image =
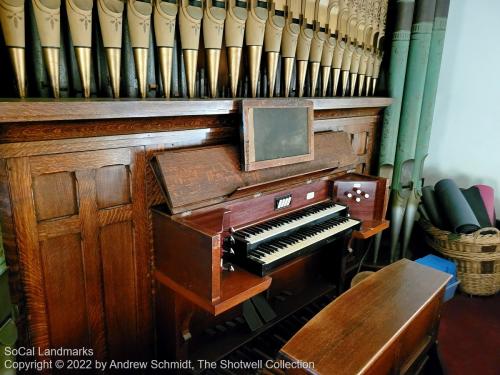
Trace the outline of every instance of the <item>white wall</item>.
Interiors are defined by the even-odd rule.
[[[429,153],[424,169],[425,185],[433,184],[442,178],[453,177],[462,188],[478,183],[490,184],[495,189],[497,218],[500,213],[500,35],[500,0],[451,0],[440,76],[436,101]]]

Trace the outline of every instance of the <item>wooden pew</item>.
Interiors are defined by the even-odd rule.
[[[424,363],[430,350],[435,344],[444,290],[451,276],[408,260],[403,259],[384,268],[347,291],[325,308],[311,320],[281,349],[280,354],[286,365],[304,367],[288,369],[288,373],[336,374],[396,374],[417,373]]]

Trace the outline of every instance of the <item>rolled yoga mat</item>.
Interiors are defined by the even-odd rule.
[[[426,221],[431,222],[431,220],[423,204],[419,204],[418,209],[419,214],[423,217]]]
[[[473,185],[479,189],[482,199],[487,210],[491,225],[492,226],[494,227],[496,223],[495,211],[494,200],[494,189],[488,185],[478,184],[479,185]]]
[[[478,188],[473,186],[468,189],[461,189],[463,194],[473,211],[482,229],[483,228],[491,226],[491,222],[480,192]]]
[[[452,179],[444,179],[435,184],[435,195],[439,205],[442,209],[443,214],[446,215],[447,220],[453,232],[458,233],[463,233],[468,234],[480,229],[479,223],[472,209],[457,185]]]
[[[446,229],[446,226],[442,217],[438,203],[436,199],[434,189],[430,186],[425,186],[422,190],[422,200],[425,210],[430,218],[430,222],[436,227],[442,229]]]

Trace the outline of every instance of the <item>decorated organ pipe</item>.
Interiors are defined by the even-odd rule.
[[[245,35],[248,57],[248,73],[250,84],[250,96],[254,98],[257,96],[257,88],[259,77],[262,52],[265,31],[265,27],[268,16],[268,4],[267,0],[250,0],[248,16],[246,26]]]
[[[357,26],[360,14],[362,0],[349,0],[349,7],[347,25],[347,38],[346,45],[342,59],[342,64],[341,68],[342,74],[342,89],[341,87],[342,96],[346,95],[347,86],[349,82],[349,76],[352,59],[356,46]]]
[[[357,23],[356,28],[354,34],[355,35],[354,42],[355,47],[353,53],[349,70],[350,74],[350,96],[354,96],[361,59],[363,55],[364,43],[364,35],[366,27],[367,10],[369,4],[369,0],[361,0],[357,13]]]
[[[326,26],[328,19],[328,15],[327,11],[329,2],[328,0],[317,0],[315,6],[315,18],[313,38],[311,42],[311,46],[309,58],[309,64],[311,87],[311,96],[315,96],[321,60],[324,42],[327,36],[326,31]]]
[[[381,5],[382,0],[375,0],[372,17],[373,18],[372,23],[372,29],[370,38],[371,52],[368,57],[368,60],[366,68],[366,96],[370,96],[370,84],[372,79],[373,73],[373,67],[375,63],[375,59],[377,43],[376,39],[378,35],[379,21]]]
[[[368,67],[370,56],[372,52],[373,48],[371,41],[372,41],[373,26],[376,9],[379,5],[379,2],[374,0],[368,0],[367,5],[365,9],[365,20],[366,24],[364,29],[364,33],[362,36],[362,48],[363,48],[361,57],[360,62],[358,74],[358,96],[362,96],[365,88],[365,79]]]
[[[181,0],[179,14],[179,26],[181,43],[184,62],[188,96],[193,99],[196,94],[196,74],[198,57],[199,41],[200,37],[201,21],[203,17],[203,13],[202,2],[199,0]]]
[[[5,43],[8,49],[16,80],[17,90],[19,97],[24,98],[26,95],[26,73],[25,50],[25,9],[24,0],[0,0],[0,25],[3,32]]]
[[[315,9],[315,0],[302,0],[302,12],[300,32],[299,34],[296,55],[297,86],[298,93],[297,96],[301,98],[304,94],[305,82],[312,38],[313,38],[313,29]]]
[[[273,97],[276,81],[276,77],[283,30],[285,23],[285,0],[273,0],[268,4],[270,4],[268,17],[266,25],[264,41],[264,49],[266,54],[267,62],[268,86],[269,97]]]
[[[178,5],[176,0],[169,1],[155,0],[154,5],[154,28],[159,60],[160,72],[162,79],[162,83],[165,97],[169,99],[171,91],[173,52],[175,40],[176,19],[178,11]]]
[[[120,82],[121,60],[122,30],[124,3],[119,0],[97,0],[98,13],[103,45],[105,52],[108,69],[113,96],[117,99],[120,95]]]
[[[70,34],[74,48],[79,72],[83,90],[83,95],[86,99],[90,97],[91,72],[92,22],[92,16],[93,0],[66,0],[66,8]]]
[[[339,0],[330,0],[328,7],[328,19],[326,31],[327,35],[323,48],[321,59],[321,70],[322,84],[321,95],[326,96],[332,63],[334,50],[337,40],[337,23],[339,12]]]
[[[301,0],[287,0],[286,7],[286,13],[285,25],[283,31],[281,45],[283,80],[284,97],[289,97],[290,89],[292,78],[293,68],[297,46],[298,37],[300,29]]]
[[[343,57],[345,52],[347,37],[347,28],[349,17],[349,1],[353,0],[339,0],[339,14],[337,22],[338,35],[336,41],[336,45],[334,49],[333,57],[332,62],[333,84],[333,93],[334,97],[337,94],[340,80],[340,76]]]
[[[151,4],[144,2],[133,0],[128,0],[127,15],[128,24],[130,35],[131,45],[133,52],[137,78],[139,85],[139,92],[141,97],[145,99],[147,92],[147,77],[148,55],[150,32],[150,25],[152,9]]]
[[[40,41],[42,48],[44,64],[48,74],[53,96],[58,99],[60,93],[59,72],[61,40],[60,35],[60,19],[61,15],[60,8],[61,5],[60,0],[32,0],[35,19]]]
[[[178,97],[291,97],[341,95],[372,95],[378,78],[383,52],[386,13],[388,0],[94,0],[65,0],[61,12],[61,0],[32,0],[27,4],[34,9],[25,15],[25,2],[18,0],[0,0],[0,31],[12,66],[13,78],[7,92],[23,97],[34,95],[60,97],[82,92],[83,97],[97,96],[118,98],[122,95],[132,97],[163,96],[167,99]],[[39,56],[44,66],[27,62],[25,56]],[[32,35],[25,40],[24,30],[29,30]],[[70,67],[71,81],[68,85],[68,63]],[[95,2],[97,19],[93,20]],[[67,54],[67,47],[75,50]]]
[[[385,35],[386,18],[387,14],[388,0],[382,0],[379,14],[378,27],[378,33],[373,37],[376,38],[375,49],[374,57],[373,70],[371,84],[371,94],[374,95],[380,71],[381,64],[384,52],[383,49],[383,43]]]
[[[226,0],[206,0],[204,9],[203,26],[204,45],[206,53],[210,97],[215,98],[217,95],[217,87],[219,70],[219,66],[224,28],[224,23],[226,15]]]
[[[243,45],[245,32],[245,27],[248,14],[247,9],[247,0],[227,0],[227,12],[225,22],[225,43],[227,51],[228,64],[229,72],[228,70],[231,93],[232,98],[237,96]]]

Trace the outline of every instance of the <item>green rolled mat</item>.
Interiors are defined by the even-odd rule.
[[[468,234],[480,229],[480,225],[471,207],[455,182],[450,179],[443,179],[436,184],[434,188],[437,202],[442,209],[443,214],[446,215],[447,220],[453,232]]]
[[[438,204],[435,195],[434,189],[430,186],[425,186],[422,190],[422,200],[425,210],[429,217],[431,223],[436,227],[444,230],[446,226],[442,218]]]
[[[461,189],[463,194],[473,211],[481,227],[481,228],[490,227],[491,225],[487,210],[483,201],[480,191],[476,186],[473,186],[468,189]]]

